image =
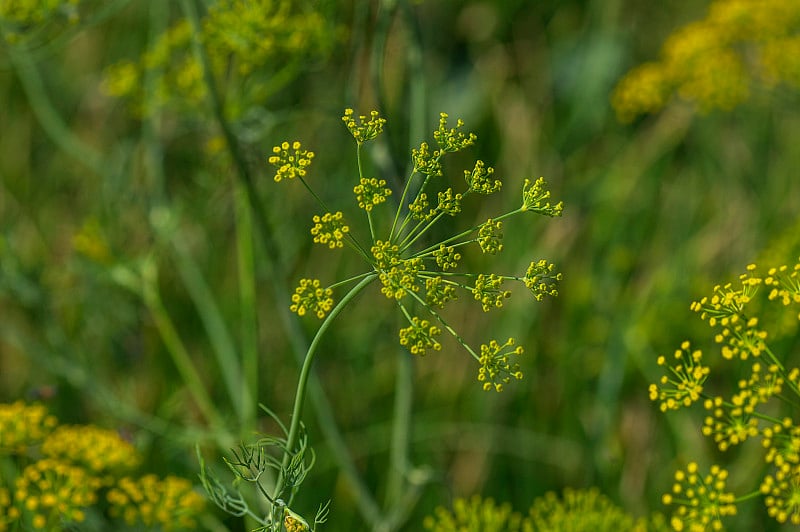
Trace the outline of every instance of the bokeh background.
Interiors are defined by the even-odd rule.
[[[291,411],[298,367],[291,338],[311,338],[318,322],[286,316],[284,296],[300,277],[319,277],[325,284],[361,271],[357,258],[313,246],[308,231],[314,200],[297,183],[274,183],[265,160],[270,148],[284,140],[299,139],[317,154],[308,180],[335,208],[352,209],[355,147],[340,119],[345,106],[364,114],[376,108],[388,119],[387,134],[368,150],[372,171],[396,185],[410,167],[410,149],[427,138],[443,110],[479,136],[464,160],[483,158],[505,182],[502,193],[478,205],[459,223],[482,222],[492,213],[516,204],[523,179],[544,176],[565,207],[563,218],[515,218],[507,227],[504,252],[492,259],[491,270],[522,274],[531,259],[547,258],[564,274],[558,298],[539,303],[518,291],[501,312],[485,313],[465,299],[447,314],[474,343],[514,335],[526,349],[523,380],[500,394],[481,392],[474,362],[452,341],[444,351],[409,361],[393,340],[399,323],[395,310],[375,288],[358,299],[326,339],[315,367],[334,418],[357,468],[380,504],[399,496],[386,486],[398,372],[413,371],[409,461],[431,476],[398,528],[419,531],[422,517],[457,497],[478,494],[510,503],[524,513],[534,498],[565,487],[596,487],[635,515],[663,510],[661,495],[670,488],[674,470],[690,460],[731,464],[731,487],[752,490],[760,467],[756,448],[720,454],[699,433],[702,417],[682,412],[663,416],[646,391],[660,374],[655,361],[687,339],[712,347],[711,330],[688,307],[717,284],[735,280],[749,262],[782,264],[798,258],[800,237],[800,138],[799,92],[793,86],[752,83],[749,97],[726,109],[703,109],[676,96],[657,112],[621,124],[610,101],[614,88],[632,67],[659,58],[664,40],[687,23],[706,17],[709,1],[402,1],[261,2],[261,13],[219,14],[205,29],[224,104],[271,231],[268,243],[254,230],[256,322],[242,315],[235,225],[243,187],[191,57],[191,29],[178,1],[70,2],[41,21],[4,26],[6,42],[0,50],[0,401],[43,399],[63,422],[94,423],[123,430],[147,455],[147,469],[195,477],[197,441],[221,464],[220,441],[275,429],[262,413],[252,427],[238,424],[214,355],[205,310],[216,309],[237,350],[252,340],[258,351],[258,400],[286,419]],[[296,505],[311,513],[319,502],[332,498],[329,530],[366,530],[355,496],[343,474],[310,402],[305,423],[318,459]],[[187,393],[157,322],[162,310],[199,368],[206,389],[225,415],[228,439],[216,437]],[[758,501],[743,506],[731,529],[752,530],[770,527]],[[148,284],[132,274],[144,265],[159,272]],[[199,2],[200,17],[211,20],[215,2]],[[447,179],[459,183],[463,167],[447,165]],[[486,268],[485,257],[466,256],[467,265]]]

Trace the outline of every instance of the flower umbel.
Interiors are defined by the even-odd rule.
[[[440,328],[432,324],[427,320],[423,320],[415,316],[411,318],[411,326],[399,330],[400,344],[408,348],[411,354],[422,356],[426,354],[428,349],[432,349],[436,351],[440,351],[442,347],[435,337],[439,336],[442,332]]]
[[[349,233],[349,227],[343,220],[343,214],[340,210],[335,213],[327,213],[321,216],[315,215],[312,220],[316,224],[312,227],[311,232],[315,243],[326,245],[331,249],[343,248],[345,236]]]
[[[520,355],[524,352],[521,346],[514,347],[515,342],[513,338],[509,338],[503,345],[492,339],[488,345],[482,344],[480,350],[481,354],[479,361],[481,365],[478,374],[478,380],[483,383],[483,390],[488,391],[493,389],[498,392],[502,391],[503,385],[509,383],[512,378],[520,380],[523,376],[518,363],[509,361],[512,355]]]
[[[354,110],[349,108],[345,110],[342,120],[359,145],[373,139],[383,132],[383,128],[387,120],[380,117],[378,112],[374,110],[370,112],[370,116],[369,120],[363,115],[354,118]]]
[[[302,279],[292,296],[292,304],[289,309],[300,316],[304,316],[309,311],[321,319],[329,312],[333,305],[333,300],[332,296],[333,292],[330,288],[322,288],[319,279]]]
[[[296,141],[292,143],[285,141],[281,145],[273,147],[272,152],[274,154],[268,157],[268,162],[278,169],[273,178],[275,182],[279,182],[284,179],[294,179],[296,176],[301,178],[305,176],[307,167],[311,164],[314,155],[313,151],[303,150],[300,142]]]
[[[708,367],[702,365],[702,352],[698,350],[690,351],[690,344],[687,340],[681,345],[681,349],[674,351],[675,365],[667,365],[667,359],[661,355],[658,359],[658,365],[667,367],[669,374],[661,377],[658,385],[651,384],[649,390],[651,400],[660,402],[661,411],[674,410],[689,406],[700,399],[704,384],[710,372]]]
[[[698,466],[694,461],[687,465],[686,471],[680,470],[675,473],[675,481],[671,494],[665,494],[662,499],[665,505],[673,505],[677,507],[670,522],[675,530],[722,530],[723,526],[721,519],[726,516],[736,515],[735,499],[733,494],[725,491],[728,476],[728,472],[716,465],[712,466],[708,474],[702,476],[698,471]]]

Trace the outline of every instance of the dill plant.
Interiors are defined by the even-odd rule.
[[[657,361],[666,373],[649,388],[650,397],[664,413],[693,407],[704,412],[701,431],[723,453],[739,446],[753,445],[752,441],[758,442],[762,450],[763,470],[759,473],[760,483],[744,493],[735,493],[728,485],[729,476],[737,474],[716,463],[705,470],[694,460],[675,473],[673,488],[662,497],[665,504],[674,508],[671,523],[675,530],[721,530],[726,517],[736,516],[738,505],[752,499],[761,499],[769,516],[779,523],[800,524],[800,427],[798,419],[800,399],[800,369],[792,356],[790,339],[797,333],[800,316],[800,260],[794,264],[763,268],[751,263],[737,281],[715,286],[710,294],[691,304],[691,310],[699,314],[712,330],[717,353],[709,356],[686,340],[670,357],[660,356]]]
[[[448,127],[448,114],[441,113],[433,144],[424,141],[410,152],[413,168],[405,183],[393,210],[388,198],[394,194],[385,181],[368,173],[364,146],[383,132],[386,120],[376,111],[360,116],[348,108],[341,119],[356,143],[357,178],[353,187],[354,203],[366,219],[369,234],[365,237],[351,227],[351,215],[331,210],[314,189],[311,169],[315,154],[297,141],[285,141],[274,147],[266,160],[274,170],[273,181],[280,187],[298,180],[313,197],[321,211],[310,216],[312,241],[335,252],[346,248],[358,255],[366,265],[365,271],[328,284],[317,278],[301,278],[288,303],[292,313],[322,320],[302,363],[289,427],[267,409],[282,429],[282,435],[265,437],[253,444],[242,444],[226,462],[238,481],[250,483],[272,506],[263,519],[239,492],[231,492],[203,466],[201,477],[212,499],[226,511],[255,519],[264,530],[314,530],[327,519],[328,503],[323,503],[312,521],[298,514],[292,503],[314,460],[302,422],[309,375],[322,338],[335,319],[358,294],[372,284],[378,284],[383,295],[396,307],[407,324],[398,331],[398,343],[416,357],[442,350],[441,336],[447,332],[466,351],[476,366],[476,378],[482,390],[501,392],[505,386],[524,377],[518,359],[524,351],[513,338],[490,339],[475,348],[440,311],[461,295],[478,303],[484,312],[500,309],[511,294],[509,283],[520,283],[536,300],[557,295],[561,275],[547,259],[533,260],[521,275],[458,271],[463,254],[471,249],[491,256],[503,251],[502,230],[508,219],[527,213],[553,217],[562,215],[562,202],[552,203],[545,179],[525,179],[514,208],[437,241],[427,239],[433,226],[461,214],[464,199],[470,196],[487,196],[501,191],[502,183],[492,168],[479,159],[463,173],[463,185],[459,191],[442,185],[445,157],[474,145],[477,135],[463,131],[463,121],[459,119],[454,127]],[[273,485],[268,483],[270,469],[278,475]],[[346,290],[338,301],[334,297],[336,291]]]

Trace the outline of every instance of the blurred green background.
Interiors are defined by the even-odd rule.
[[[664,510],[659,499],[670,486],[673,472],[690,460],[741,464],[730,485],[751,488],[759,466],[747,449],[720,456],[700,434],[701,417],[679,413],[663,416],[647,397],[647,386],[660,375],[655,360],[687,339],[710,348],[711,332],[688,307],[718,283],[733,280],[753,260],[787,262],[798,258],[800,195],[800,108],[796,90],[761,91],[731,111],[700,114],[680,101],[631,124],[619,124],[610,103],[611,90],[631,67],[657,58],[663,41],[680,26],[706,15],[706,1],[487,1],[357,2],[320,0],[291,6],[298,17],[275,29],[278,39],[301,38],[302,43],[253,58],[251,71],[235,71],[246,61],[231,62],[220,85],[227,115],[273,231],[269,245],[254,231],[259,401],[288,419],[298,372],[277,285],[289,291],[300,277],[318,277],[325,283],[362,271],[349,254],[313,248],[307,225],[316,207],[300,185],[273,182],[265,159],[272,145],[296,138],[317,154],[308,180],[335,209],[350,209],[355,170],[355,146],[339,119],[345,106],[365,114],[375,107],[388,119],[387,134],[368,151],[374,172],[394,184],[410,168],[410,149],[434,130],[441,110],[464,120],[479,141],[466,157],[486,160],[504,182],[503,192],[468,213],[476,223],[517,202],[522,179],[544,176],[566,208],[562,219],[519,218],[507,227],[504,252],[494,259],[493,270],[521,274],[532,259],[548,258],[565,274],[558,298],[537,304],[519,291],[502,312],[485,314],[464,300],[447,314],[475,342],[514,335],[525,348],[524,380],[500,394],[484,394],[475,380],[475,364],[451,341],[442,352],[412,360],[414,389],[410,460],[434,474],[401,529],[419,531],[422,516],[458,497],[480,494],[511,503],[521,512],[548,490],[595,486],[635,515]],[[201,373],[212,399],[224,406],[225,389],[193,287],[206,286],[237,346],[249,333],[239,303],[236,239],[237,165],[219,146],[223,137],[206,98],[171,88],[159,87],[159,75],[181,58],[151,59],[152,69],[132,82],[151,98],[114,98],[106,90],[111,65],[140,60],[165,31],[185,16],[177,1],[80,2],[76,23],[62,12],[39,24],[16,28],[20,36],[0,49],[0,401],[43,398],[61,420],[117,427],[131,435],[148,457],[148,469],[195,477],[194,442],[216,442],[187,394],[146,300],[119,279],[146,259],[157,266],[160,300]],[[397,315],[376,288],[357,299],[327,338],[315,366],[348,449],[378,502],[394,495],[383,488],[391,437],[396,372],[409,357],[395,345]],[[332,497],[329,531],[366,528],[310,404],[305,419],[318,461],[296,504],[309,512]],[[734,530],[761,528],[767,517],[760,503],[741,506]],[[226,411],[227,430],[242,437],[273,426],[243,427]],[[310,339],[319,322],[292,315],[293,324]],[[310,17],[320,16],[308,33],[286,26]],[[446,178],[459,183],[463,168],[451,164]],[[245,16],[220,33],[248,27]],[[214,2],[200,3],[201,17]],[[467,256],[477,268],[485,259]]]

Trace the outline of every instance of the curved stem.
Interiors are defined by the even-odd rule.
[[[283,459],[282,470],[287,467],[291,458],[291,453],[296,443],[300,430],[301,419],[308,381],[315,354],[323,336],[338,315],[354,297],[376,278],[378,274],[373,274],[364,278],[343,297],[331,311],[322,323],[308,349],[299,377],[292,415],[291,424],[286,444],[286,453]],[[285,480],[282,472],[278,478],[273,495],[273,499],[278,499],[283,489]]]

